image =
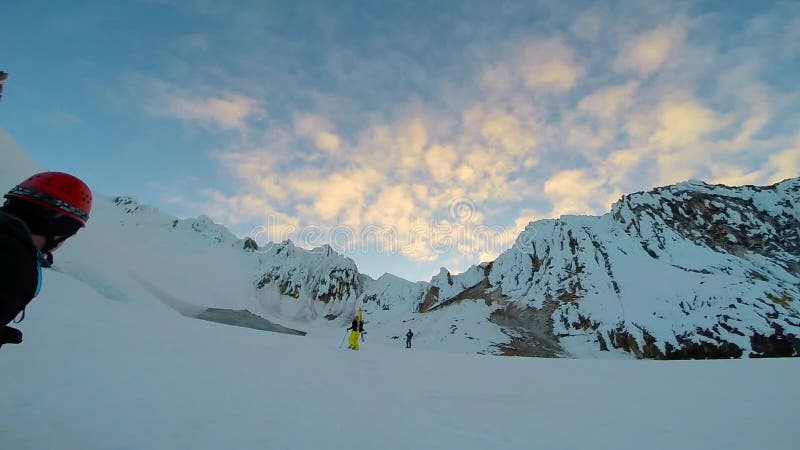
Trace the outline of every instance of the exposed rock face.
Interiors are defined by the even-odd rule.
[[[350,259],[342,257],[327,246],[306,250],[295,247],[289,240],[278,244],[271,244],[259,252],[259,270],[263,273],[255,283],[257,289],[267,293],[275,291],[281,295],[305,302],[308,310],[307,319],[315,319],[320,316],[337,316],[353,305],[363,290],[360,276],[354,262]],[[322,303],[319,309],[317,303]]]
[[[495,310],[490,317],[491,322],[502,327],[503,332],[510,337],[510,341],[506,344],[497,345],[501,355],[514,356],[558,357],[564,354],[557,337],[553,333],[552,313],[556,306],[556,302],[552,301],[547,303],[544,309],[539,310],[514,303],[510,303],[504,308]]]
[[[258,245],[254,239],[247,237],[244,241],[243,246],[243,250],[253,252],[258,250]]]

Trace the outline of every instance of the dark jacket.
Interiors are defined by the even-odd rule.
[[[35,297],[39,280],[38,251],[35,246],[27,226],[17,218],[0,211],[0,328],[2,328],[20,314],[31,300]]]
[[[351,325],[347,330],[362,332],[364,331],[363,320],[358,322],[358,318],[354,318],[352,323],[351,324]]]
[[[412,333],[414,332],[408,331],[406,334],[406,336],[407,340],[411,340],[414,334]]]

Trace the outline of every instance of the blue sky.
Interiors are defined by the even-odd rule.
[[[767,184],[800,175],[800,90],[800,2],[650,2],[440,1],[418,2],[256,2],[151,0],[147,1],[14,2],[4,6],[0,22],[0,69],[11,73],[0,108],[0,124],[44,167],[76,173],[104,195],[128,194],[182,217],[207,214],[243,237],[262,225],[259,241],[289,238],[306,247],[328,243],[355,259],[361,270],[375,276],[387,271],[413,279],[426,279],[443,265],[458,272],[507,248],[528,221],[568,214],[603,214],[621,194],[693,178],[728,184]],[[368,236],[378,230],[394,239],[380,251]]]

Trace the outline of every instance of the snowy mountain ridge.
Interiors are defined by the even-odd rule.
[[[251,248],[250,239],[239,239],[225,227],[215,223],[210,217],[203,215],[196,218],[180,219],[173,217],[157,208],[141,204],[136,198],[125,196],[119,196],[110,199],[113,204],[126,215],[127,220],[119,220],[120,226],[155,226],[163,228],[170,226],[177,230],[190,230],[198,234],[207,240],[221,244],[235,246]]]
[[[800,354],[800,317],[796,301],[800,296],[800,251],[798,233],[800,226],[800,179],[793,179],[768,187],[728,187],[689,182],[622,197],[609,214],[599,217],[570,216],[531,223],[512,248],[486,267],[484,296],[500,294],[508,303],[503,315],[539,317],[544,313],[552,319],[552,332],[539,322],[508,327],[528,342],[538,342],[534,334],[544,332],[545,344],[551,345],[553,336],[561,341],[577,341],[605,350],[613,347],[644,358],[690,358],[760,356],[795,356]],[[476,273],[473,269],[464,275],[473,283]]]
[[[603,217],[568,216],[529,223],[512,247],[496,258],[454,276],[444,268],[428,282],[411,282],[387,273],[377,280],[360,273],[354,261],[325,246],[307,250],[286,241],[259,248],[252,239],[241,239],[206,216],[182,220],[128,197],[97,197],[90,225],[58,253],[54,270],[75,278],[114,302],[136,303],[150,297],[189,317],[200,317],[209,310],[241,312],[270,322],[264,329],[288,327],[314,334],[338,333],[349,322],[358,307],[364,307],[370,339],[393,344],[411,327],[419,345],[436,350],[534,356],[669,358],[792,356],[800,355],[800,314],[797,301],[800,296],[800,177],[767,187],[726,187],[692,181],[624,196]],[[0,173],[5,190],[37,167],[7,136],[2,136],[4,158],[12,160]]]
[[[759,356],[795,356],[800,354],[800,315],[795,301],[800,297],[800,220],[800,178],[767,187],[726,187],[693,181],[624,196],[607,214],[599,217],[571,216],[533,222],[521,233],[513,247],[493,261],[471,267],[465,272],[454,276],[444,268],[428,282],[413,283],[385,276],[378,280],[351,277],[355,266],[346,265],[347,277],[329,281],[344,283],[336,288],[368,309],[368,317],[387,327],[391,310],[402,310],[404,321],[434,322],[444,336],[457,324],[437,324],[443,311],[458,304],[484,320],[483,325],[505,337],[484,343],[484,351],[513,355],[561,356],[621,351],[638,358],[705,358]]]

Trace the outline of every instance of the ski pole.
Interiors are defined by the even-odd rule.
[[[339,349],[341,349],[346,338],[347,338],[348,332],[347,332],[348,330],[347,329],[342,340],[339,346]]]

